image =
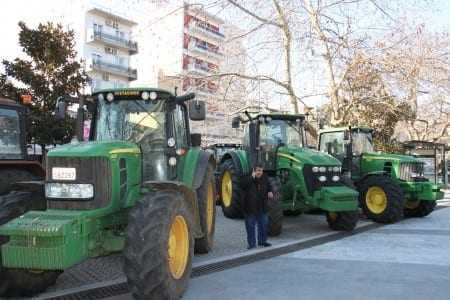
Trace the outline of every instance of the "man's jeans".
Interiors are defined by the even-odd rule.
[[[245,220],[246,229],[247,233],[247,239],[249,248],[252,248],[256,246],[256,242],[255,231],[257,224],[258,232],[258,245],[262,245],[266,243],[267,237],[267,231],[268,219],[267,214],[263,213],[256,215],[246,215]]]

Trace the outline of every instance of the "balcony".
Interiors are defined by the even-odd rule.
[[[225,39],[225,35],[222,32],[214,30],[208,27],[201,22],[197,21],[194,21],[189,23],[188,27],[191,32],[204,35],[216,41],[222,41]]]
[[[130,55],[136,54],[138,51],[138,43],[130,40],[129,39],[125,39],[115,35],[93,30],[91,28],[90,33],[90,35],[88,32],[88,42],[93,41],[97,41],[102,42],[111,46],[118,47],[129,52]]]
[[[190,42],[188,48],[189,51],[194,52],[203,56],[209,59],[213,58],[216,62],[218,62],[223,58],[223,54],[212,49],[195,42]]]
[[[218,72],[217,69],[213,69],[204,64],[195,63],[191,63],[187,65],[187,71],[190,72],[196,73],[200,75],[204,75],[207,76],[215,74]]]
[[[113,74],[118,76],[127,77],[129,81],[136,80],[137,78],[137,70],[128,67],[120,64],[110,62],[97,58],[93,59],[92,58],[91,67],[92,69]]]

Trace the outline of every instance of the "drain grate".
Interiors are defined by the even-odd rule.
[[[383,226],[383,224],[372,223],[356,229],[351,232],[340,232],[306,240],[292,243],[288,245],[265,249],[255,253],[250,253],[247,255],[241,255],[227,259],[194,267],[190,276],[194,278],[256,262],[261,260],[268,259],[293,252],[309,248],[348,237]],[[96,284],[53,293],[35,298],[37,300],[89,300],[100,299],[129,293],[129,288],[125,278],[113,282]]]

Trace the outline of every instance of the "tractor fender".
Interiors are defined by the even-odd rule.
[[[176,181],[147,181],[142,184],[143,188],[148,188],[154,191],[174,191],[180,193],[183,197],[184,201],[186,201],[191,212],[194,218],[193,221],[193,235],[196,239],[203,236],[203,232],[201,228],[200,221],[198,205],[195,191],[191,189],[183,183]]]
[[[243,176],[244,174],[245,176],[244,171],[237,153],[235,152],[229,152],[224,155],[223,156],[220,162],[220,164],[229,159],[230,159],[234,162],[233,163],[237,168],[239,172],[238,176]]]
[[[360,187],[358,186],[368,178],[372,176],[385,176],[389,177],[389,174],[387,172],[383,171],[374,171],[376,172],[372,172],[365,174],[359,180],[355,182],[355,186],[358,188]]]
[[[38,177],[43,178],[45,177],[45,171],[41,164],[37,161],[14,160],[9,160],[11,161],[1,161],[0,164],[0,169],[7,169],[24,170],[29,172],[34,175]]]
[[[200,151],[197,166],[194,175],[193,186],[193,190],[197,190],[202,185],[203,179],[206,173],[208,165],[212,165],[215,169],[216,165],[214,155],[205,151]]]

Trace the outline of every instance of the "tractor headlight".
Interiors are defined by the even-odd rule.
[[[334,182],[338,182],[340,179],[340,177],[336,175],[332,177],[332,181]]]
[[[341,171],[341,167],[336,166],[334,167],[333,167],[332,171],[336,173],[340,173]]]
[[[319,167],[315,166],[312,168],[312,172],[315,173],[319,172]]]
[[[55,183],[47,183],[45,186],[45,194],[47,198],[52,198],[75,199],[89,199],[93,198],[94,194],[94,188],[92,184],[77,184]]]
[[[326,172],[327,168],[325,167],[319,167],[319,171],[323,173]]]
[[[325,182],[327,180],[326,176],[319,176],[318,179],[320,182]]]

